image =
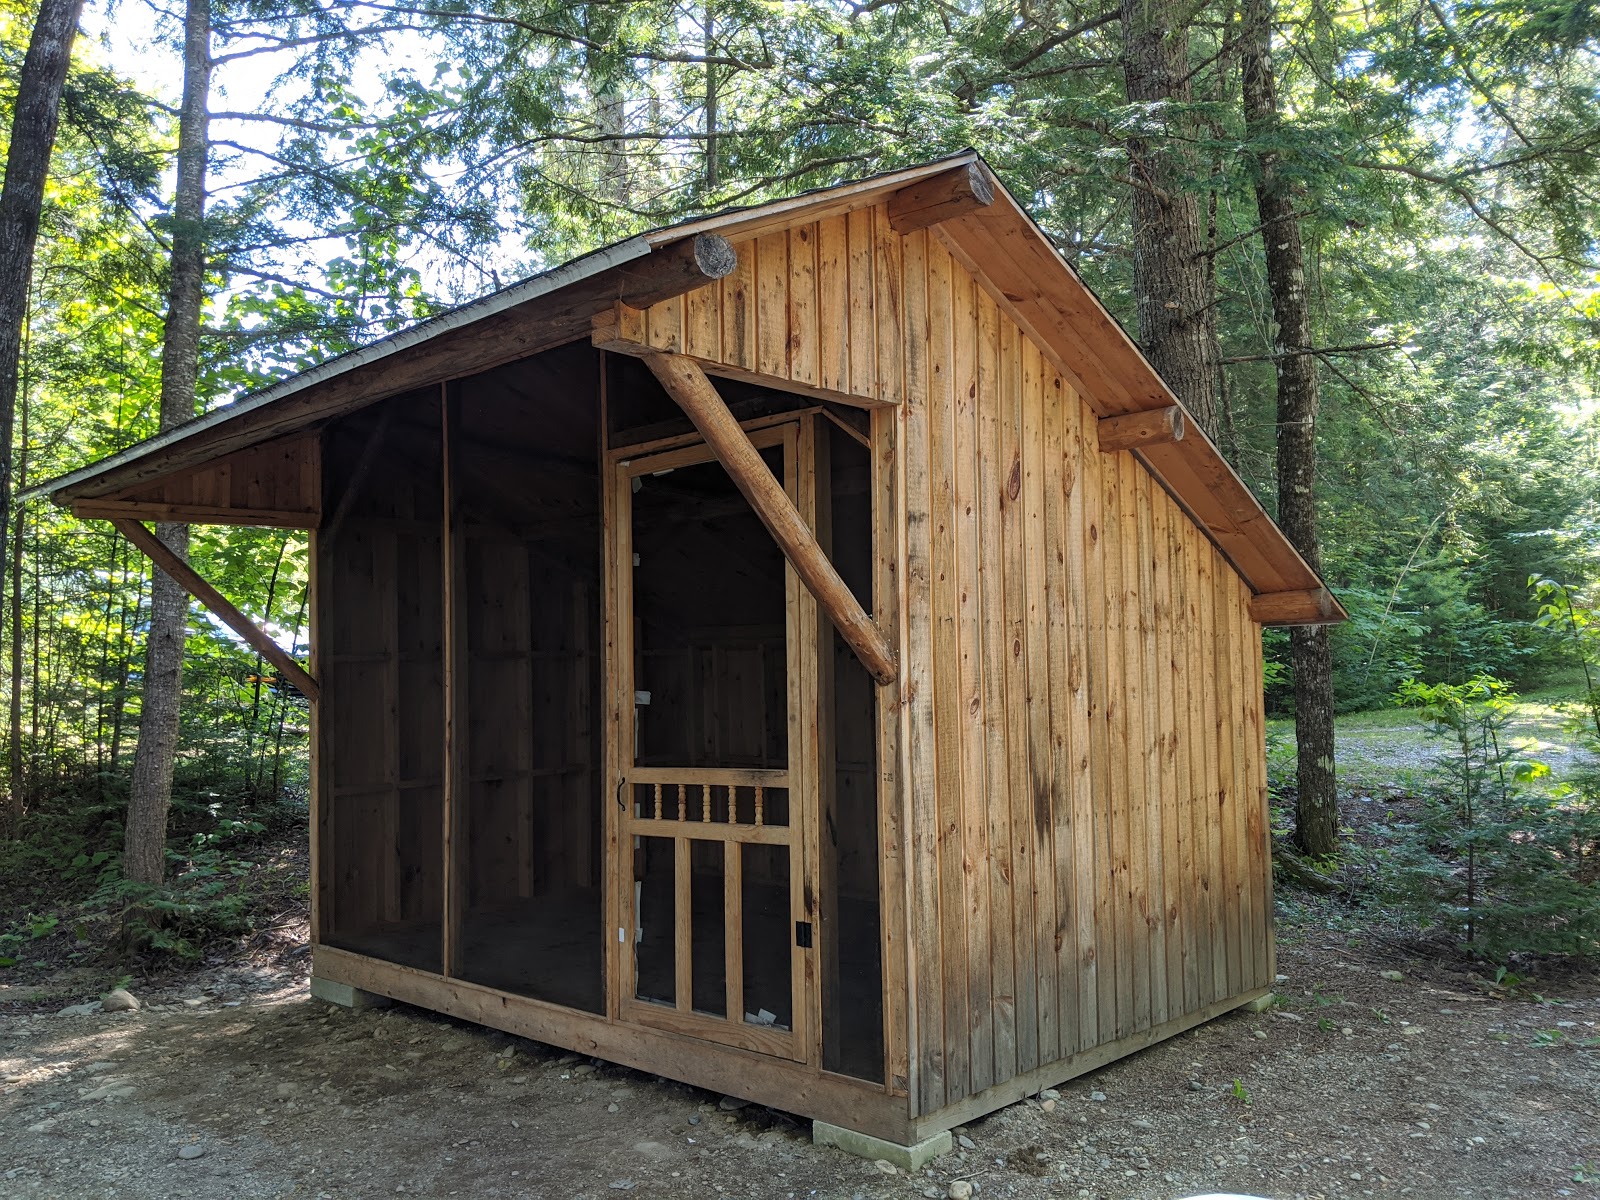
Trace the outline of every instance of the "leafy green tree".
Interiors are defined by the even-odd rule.
[[[0,595],[3,591],[8,557],[6,544],[13,490],[13,441],[22,343],[46,181],[59,121],[60,101],[71,60],[83,0],[43,0],[17,81],[3,187],[0,191]],[[14,773],[6,801],[0,812],[0,836],[14,836],[22,811],[23,799]]]

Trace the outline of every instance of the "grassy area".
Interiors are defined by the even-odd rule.
[[[1418,711],[1397,706],[1342,715],[1336,719],[1336,751],[1341,788],[1356,793],[1390,794],[1415,791],[1426,786],[1441,746]],[[1552,782],[1559,781],[1586,753],[1571,727],[1583,689],[1579,679],[1556,683],[1522,696],[1511,726],[1518,754],[1549,764]],[[1292,719],[1274,719],[1267,722],[1269,760],[1275,774],[1294,773],[1294,732]]]

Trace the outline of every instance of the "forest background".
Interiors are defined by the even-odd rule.
[[[129,445],[162,426],[163,370],[185,244],[197,250],[199,312],[191,411],[200,411],[582,252],[688,214],[777,197],[975,146],[1129,331],[1151,340],[1151,222],[1190,212],[1199,357],[1165,369],[1243,478],[1277,513],[1286,430],[1315,448],[1314,545],[1351,620],[1331,631],[1331,709],[1354,713],[1408,700],[1448,736],[1456,771],[1427,786],[1405,836],[1384,843],[1383,899],[1409,897],[1416,924],[1462,934],[1460,868],[1494,830],[1530,838],[1541,856],[1532,877],[1507,868],[1502,893],[1559,875],[1566,912],[1526,906],[1491,950],[1594,951],[1600,923],[1595,786],[1580,769],[1554,782],[1500,744],[1509,688],[1563,691],[1600,740],[1595,682],[1600,462],[1600,12],[1590,0],[1383,0],[1341,8],[1324,0],[1131,0],[1120,7],[1049,0],[691,0],[194,1],[185,8],[123,0],[86,9],[64,83],[20,345],[12,452],[13,493]],[[148,699],[149,563],[106,524],[84,523],[36,498],[10,510],[3,603],[6,816],[0,965],[58,927],[97,945],[138,911],[135,948],[188,954],[260,916],[250,882],[260,846],[305,821],[307,709],[249,648],[197,607],[188,613],[165,869],[130,891],[122,858],[135,744]],[[298,655],[305,652],[306,564],[303,534],[195,526],[189,552],[198,569]],[[0,1],[0,128],[8,129],[38,7]],[[1292,225],[1303,251],[1305,341],[1287,336],[1271,257]],[[1284,633],[1269,632],[1269,707],[1283,715],[1295,705],[1295,662]],[[206,204],[184,215],[177,150],[184,121]],[[1284,380],[1299,371],[1315,385],[1311,407],[1284,421]],[[1276,776],[1281,834],[1292,832],[1296,779],[1291,766]],[[1272,73],[1261,109],[1267,29]]]

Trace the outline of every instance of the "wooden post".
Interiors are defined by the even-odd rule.
[[[1102,418],[1098,424],[1100,450],[1107,453],[1149,446],[1181,442],[1186,433],[1186,421],[1183,409],[1175,404],[1162,408],[1135,412],[1119,416]]]
[[[443,568],[444,779],[443,784],[443,856],[444,888],[442,950],[443,975],[458,977],[463,969],[462,922],[467,892],[465,873],[465,814],[468,786],[467,632],[463,592],[464,538],[460,501],[459,430],[459,401],[448,384],[440,384],[440,396],[443,484],[442,554]]]
[[[700,367],[682,355],[654,353],[641,356],[669,394],[680,405],[768,529],[799,576],[879,685],[887,685],[897,680],[898,670],[894,649],[836,571],[811,530]]]
[[[141,522],[127,518],[115,518],[112,524],[171,578],[253,647],[309,699],[315,701],[320,693],[316,680],[263,630],[218,592]]]
[[[330,879],[332,862],[330,756],[327,743],[330,721],[323,719],[319,688],[319,700],[310,705],[309,848],[310,939],[313,945],[321,943],[332,916]],[[317,530],[311,530],[308,537],[307,576],[307,607],[310,635],[309,670],[314,679],[321,677],[322,653],[320,646],[323,592],[320,583],[320,545]],[[317,471],[321,470],[321,443],[319,435]]]

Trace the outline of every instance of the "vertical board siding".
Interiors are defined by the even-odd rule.
[[[979,329],[976,285],[969,275],[953,265],[950,273],[952,334],[952,374],[950,382],[953,456],[956,636],[959,660],[955,716],[960,733],[961,864],[965,887],[966,960],[970,966],[967,979],[970,1044],[970,1089],[977,1092],[994,1084],[997,1034],[991,934],[986,770],[987,735],[983,725],[981,670],[983,651],[981,608],[982,556],[979,529],[977,480],[980,443],[977,415],[977,362]]]
[[[899,623],[903,684],[882,709],[898,730],[898,763],[884,762],[885,802],[901,806],[883,822],[886,858],[904,866],[884,879],[905,901],[886,904],[886,928],[889,1046],[902,1046],[913,1114],[927,1114],[1026,1072],[1271,983],[1273,962],[1258,627],[1248,617],[1249,588],[1131,453],[1101,454],[1092,407],[930,230],[896,235],[881,205],[805,223],[738,245],[739,268],[726,279],[647,312],[649,344],[805,385],[898,406],[873,417],[879,443],[892,431],[883,472],[899,514],[880,515],[901,545],[883,548],[904,569],[890,613]]]
[[[961,773],[962,731],[957,614],[959,565],[956,554],[955,458],[952,263],[942,249],[930,243],[926,259],[927,325],[928,348],[927,377],[931,463],[931,504],[928,527],[931,533],[932,588],[931,597],[934,758],[937,823],[937,855],[932,865],[938,878],[945,1044],[944,1062],[947,1094],[970,1095],[969,983],[981,967],[967,955]]]
[[[1006,732],[1008,764],[1004,792],[991,802],[1009,808],[1013,952],[1015,957],[1016,1063],[1019,1074],[1039,1067],[1039,967],[1034,940],[1034,870],[1032,837],[1032,795],[1029,778],[1025,642],[1026,636],[1026,579],[1023,563],[1023,521],[1024,517],[1021,414],[1023,410],[1021,335],[1014,325],[1004,321],[999,363],[1001,384],[999,396],[1003,480],[1000,495],[985,498],[1000,509],[1005,647],[999,669],[1004,677],[1004,709],[998,716]]]
[[[906,584],[903,589],[906,660],[902,665],[902,708],[904,716],[909,808],[911,906],[908,932],[913,1021],[910,1052],[914,1061],[913,1110],[931,1113],[946,1102],[946,1048],[939,859],[940,817],[935,779],[935,679],[933,673],[933,555],[930,404],[928,382],[929,331],[926,234],[918,230],[900,242],[901,296],[904,327],[892,335],[903,350],[903,395],[900,426],[905,485]],[[880,246],[887,230],[886,218],[876,237]],[[887,334],[880,324],[878,346],[885,346]]]
[[[1049,467],[1044,457],[1041,357],[1037,347],[1026,338],[1020,342],[1020,371],[1022,462],[1025,698],[1027,791],[1027,828],[1033,872],[1033,927],[1031,932],[1036,963],[1038,1063],[1045,1064],[1058,1058],[1056,976],[1051,932],[1054,926],[1054,856],[1048,839],[1051,831],[1051,790],[1049,642],[1044,511],[1045,474]]]
[[[978,863],[978,872],[988,889],[990,992],[994,1021],[993,1080],[1013,1078],[1017,1071],[1017,975],[1014,941],[1012,834],[1010,806],[1006,802],[1009,774],[1005,712],[1007,644],[1004,566],[1002,556],[983,552],[982,548],[1002,546],[1001,508],[1005,500],[1006,475],[1000,398],[1004,393],[1000,317],[993,299],[978,290],[974,410],[978,432],[974,530],[979,550],[976,563],[981,645],[975,655],[980,688],[971,715],[982,728],[984,786],[980,817],[987,821],[987,871]]]

